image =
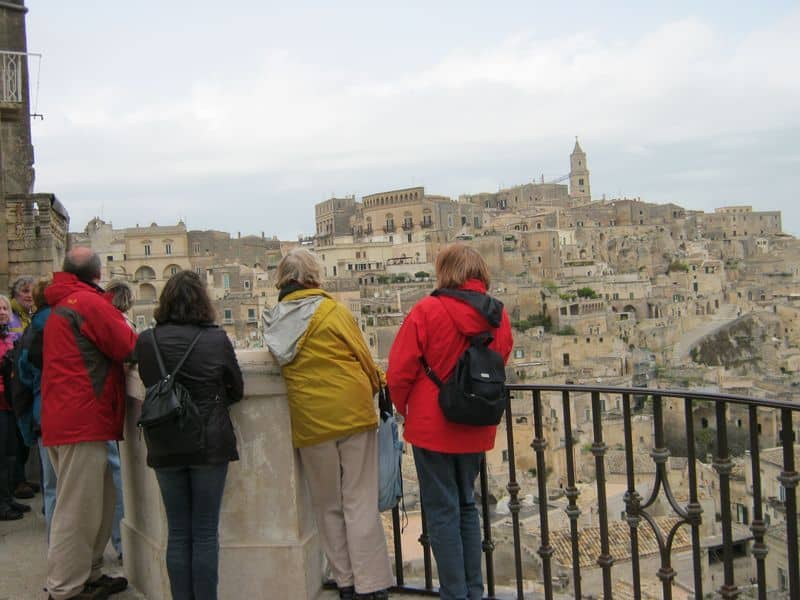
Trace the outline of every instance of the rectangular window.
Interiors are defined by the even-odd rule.
[[[523,358],[524,356],[524,350],[522,349],[515,349],[514,352],[514,357],[517,358]]]
[[[150,256],[151,254],[151,248],[149,244],[145,244],[144,247],[144,255],[146,256]]]
[[[244,289],[249,290],[251,286],[251,284],[250,280],[243,280],[243,285]]]
[[[107,256],[107,262],[113,262],[113,256]]]
[[[248,322],[252,323],[257,321],[256,320],[256,309],[254,308],[248,308],[247,312]]]
[[[224,323],[232,323],[233,321],[232,309],[228,308],[224,309],[224,315],[223,319]]]
[[[223,278],[223,288],[227,290],[228,289],[230,289],[230,274],[226,273],[223,273],[222,280]]]
[[[563,353],[563,366],[569,366],[570,364],[570,357],[569,353]]]
[[[166,243],[168,244],[165,244],[165,254],[167,255],[171,255],[172,253],[172,246],[170,243]]]
[[[146,321],[145,316],[139,314],[136,318],[136,327],[138,331],[141,331],[145,329],[146,325]]]
[[[193,251],[195,254],[199,254],[200,252],[200,245],[199,243],[195,243],[193,246]]]
[[[509,460],[509,454],[508,450],[502,450],[502,461],[504,462],[508,462]]]

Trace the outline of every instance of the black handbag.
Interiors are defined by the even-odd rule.
[[[146,388],[140,416],[137,425],[143,430],[148,453],[147,462],[149,464],[169,456],[192,454],[205,449],[205,426],[203,418],[186,387],[176,380],[176,376],[198,341],[204,330],[198,332],[181,358],[172,373],[167,373],[157,342],[155,328],[152,333],[155,355],[162,377],[157,383]]]

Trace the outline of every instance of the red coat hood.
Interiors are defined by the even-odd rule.
[[[56,272],[53,277],[53,281],[45,290],[45,297],[49,306],[56,306],[65,298],[71,294],[79,291],[92,292],[102,294],[102,291],[96,286],[84,282],[78,279],[75,274],[64,272]]]

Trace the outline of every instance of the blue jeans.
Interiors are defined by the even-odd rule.
[[[219,550],[218,527],[221,504],[228,467],[227,462],[219,465],[161,468],[155,469],[158,482],[165,508],[168,524],[168,543],[166,561],[173,600],[216,600],[218,583],[218,554]]]
[[[47,536],[49,542],[50,528],[51,522],[56,500],[56,486],[57,480],[55,471],[46,448],[42,444],[41,438],[37,438],[41,463],[42,475],[42,489]]]
[[[420,489],[421,500],[426,519],[428,534],[437,566],[440,589],[440,598],[447,600],[481,600],[483,592],[481,561],[482,553],[480,519],[474,496],[474,485],[483,457],[483,453],[447,454],[424,449],[414,446],[413,451]]]
[[[108,441],[108,460],[112,475],[116,492],[116,499],[114,517],[112,527],[111,542],[118,556],[122,556],[122,548],[120,524],[124,514],[122,483],[119,448],[117,441]]]

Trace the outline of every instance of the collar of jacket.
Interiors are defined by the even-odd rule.
[[[329,299],[333,299],[332,296],[323,290],[318,288],[306,288],[300,290],[294,291],[286,295],[281,301],[284,302],[298,300],[312,296],[323,296]]]

